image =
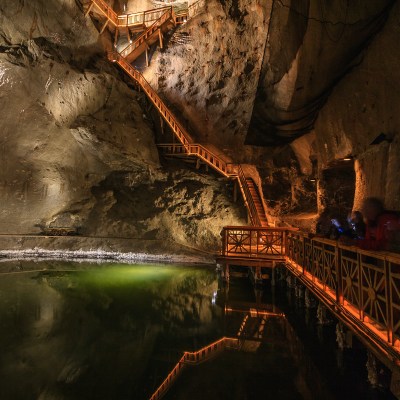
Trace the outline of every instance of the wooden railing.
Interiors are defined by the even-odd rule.
[[[226,257],[272,258],[280,258],[284,259],[285,255],[285,246],[287,230],[286,228],[273,228],[229,226],[223,228],[222,235],[222,255]]]
[[[217,341],[212,343],[196,352],[185,352],[181,358],[172,370],[167,377],[150,398],[150,400],[157,400],[162,398],[170,387],[174,382],[185,367],[185,366],[189,364],[194,365],[206,361],[214,356],[219,352],[227,348],[238,349],[238,339],[234,338],[223,337]]]
[[[131,13],[123,15],[118,15],[118,25],[121,27],[132,26],[140,24],[145,25],[153,22],[158,20],[168,11],[172,11],[172,6],[166,6],[168,7],[156,8],[136,13]]]
[[[189,6],[188,9],[188,17],[191,18],[199,13],[204,6],[205,8],[206,2],[206,0],[199,0]]]
[[[108,21],[112,23],[116,27],[120,28],[125,27],[131,27],[137,25],[147,25],[159,19],[164,14],[166,9],[173,9],[173,6],[166,6],[140,12],[119,15],[103,0],[91,0],[91,3],[88,9],[87,14],[95,6],[102,15],[106,17]],[[189,18],[193,18],[205,5],[205,0],[199,0],[186,9],[181,9],[176,16],[176,23],[183,23]]]
[[[313,238],[299,232],[287,232],[286,253],[287,267],[307,286],[326,303],[331,304],[334,310],[347,318],[348,322],[365,330],[368,338],[377,342],[389,355],[393,356],[396,362],[400,362],[400,254],[368,251],[339,244],[335,241],[321,238]]]
[[[117,27],[119,24],[119,20],[118,16],[110,6],[103,0],[91,0],[91,3],[86,13],[87,15],[90,11],[95,5],[100,12],[100,13],[107,18],[107,20]]]
[[[253,226],[262,226],[261,220],[255,205],[253,197],[248,186],[246,177],[242,168],[241,165],[237,165],[238,181],[245,203],[249,212],[250,219]]]
[[[237,177],[237,164],[228,163],[223,160],[217,155],[202,145],[200,144],[191,144],[187,146],[183,146],[182,144],[172,143],[170,144],[158,144],[157,146],[163,154],[168,155],[183,155],[194,156],[204,161],[208,165],[215,169],[220,173],[227,177]]]
[[[174,13],[172,7],[168,7],[161,9],[163,11],[159,13],[160,17],[147,29],[136,39],[120,52],[122,57],[126,57],[141,45],[146,42],[146,40],[152,36],[165,22],[171,19],[174,19]]]

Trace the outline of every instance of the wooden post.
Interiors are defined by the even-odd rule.
[[[118,36],[119,31],[117,26],[116,28],[114,40],[114,48],[118,47],[117,46]]]
[[[233,199],[234,203],[236,203],[238,198],[238,184],[236,180],[234,181],[233,194]]]
[[[161,115],[160,116],[160,121],[161,133],[164,137],[165,132],[164,129],[164,121]]]
[[[90,12],[94,5],[94,2],[92,1],[87,10],[85,13],[85,17],[87,17],[87,16]]]
[[[100,35],[103,33],[108,24],[109,20],[107,18],[107,20],[102,27],[100,31]]]
[[[393,317],[393,306],[392,301],[393,303],[392,289],[391,264],[388,260],[384,260],[385,282],[385,287],[386,309],[387,333],[388,337],[388,341],[390,344],[394,344],[393,335],[393,328],[394,324]]]
[[[337,302],[341,305],[343,305],[343,284],[341,266],[341,250],[337,245],[335,248],[335,259],[336,279],[337,279],[336,286],[337,284],[336,293],[336,298]]]
[[[158,31],[159,36],[160,48],[163,49],[163,36],[161,30],[161,28],[159,28]]]
[[[146,60],[146,66],[149,67],[149,63],[148,52],[148,46],[146,46],[146,52],[145,50]]]

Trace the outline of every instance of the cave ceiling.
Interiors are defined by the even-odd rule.
[[[335,86],[347,72],[360,63],[363,51],[385,23],[391,8],[396,0],[275,0],[272,7],[263,61],[249,129],[246,139],[246,144],[262,146],[275,146],[289,143],[299,136],[311,131],[318,114]]]

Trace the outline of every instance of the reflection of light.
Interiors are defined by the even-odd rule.
[[[240,309],[236,309],[229,307],[225,306],[225,312],[228,313],[239,313],[250,312],[251,316],[257,315],[260,316],[282,317],[285,317],[285,314],[283,313],[267,311],[266,310],[250,308],[247,312],[247,310]]]
[[[217,293],[215,290],[213,293],[212,300],[212,304],[215,305],[216,303]]]

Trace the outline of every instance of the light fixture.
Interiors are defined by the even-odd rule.
[[[343,161],[352,161],[352,158],[350,157],[345,157],[347,158],[343,158]]]
[[[316,179],[315,178],[311,178],[310,181],[311,182],[316,182]]]

